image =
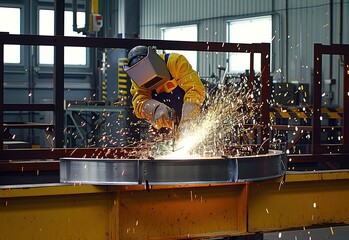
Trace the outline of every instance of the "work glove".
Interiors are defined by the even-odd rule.
[[[168,128],[172,128],[173,124],[173,121],[175,121],[175,117],[174,110],[169,107],[163,103],[160,102],[156,100],[151,99],[146,102],[144,106],[144,112],[148,120],[149,120],[153,127],[157,129],[164,128],[162,127]]]
[[[191,126],[192,122],[200,115],[201,109],[199,105],[194,103],[189,103],[187,102],[183,104],[181,120],[180,123],[178,127],[179,132],[183,135],[183,134],[187,134],[189,130],[189,128],[191,128],[194,126]]]
[[[187,102],[183,104],[181,120],[181,123],[183,123],[194,120],[200,115],[200,112],[201,110],[199,105],[194,103],[189,103]]]

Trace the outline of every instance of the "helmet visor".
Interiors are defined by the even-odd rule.
[[[147,56],[131,67],[125,66],[123,67],[128,76],[140,87],[145,87],[151,90],[153,90],[170,79],[170,73],[169,73],[165,62],[155,51],[152,47],[148,47],[148,52]]]

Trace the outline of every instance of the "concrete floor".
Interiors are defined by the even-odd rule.
[[[299,230],[283,232],[279,232],[264,234],[263,239],[266,240],[328,240],[326,239],[335,240],[345,240],[349,239],[349,226],[342,226],[338,227],[332,227],[332,232],[330,227],[326,228],[319,228]]]

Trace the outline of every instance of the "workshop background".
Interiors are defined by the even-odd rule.
[[[348,135],[349,93],[349,1],[345,0],[92,0],[0,0],[0,93],[0,125],[1,129],[0,154],[0,220],[0,239],[68,239],[73,238],[124,239],[121,229],[131,233],[135,229],[121,224],[127,213],[120,210],[129,190],[86,186],[75,186],[80,195],[68,187],[56,192],[55,186],[60,185],[59,159],[65,157],[98,157],[100,152],[117,151],[116,155],[123,156],[122,148],[134,147],[135,142],[147,137],[148,124],[135,118],[131,104],[130,81],[121,67],[127,63],[127,50],[141,43],[155,45],[159,51],[178,52],[186,56],[208,88],[236,83],[248,79],[256,83],[255,88],[259,88],[264,69],[262,55],[268,60],[268,99],[258,99],[267,106],[268,138],[285,143],[284,151],[287,155],[287,174],[277,185],[287,184],[287,180],[298,187],[289,191],[312,206],[301,216],[310,215],[312,220],[306,226],[289,221],[277,225],[278,217],[262,219],[263,214],[257,214],[261,221],[273,222],[276,226],[262,228],[242,227],[249,219],[237,223],[238,231],[228,234],[196,229],[199,239],[346,239],[348,234],[349,212],[344,202],[349,194],[348,175]],[[92,221],[82,220],[77,216],[67,219],[75,223],[87,223],[84,228],[67,228],[67,235],[49,228],[47,218],[55,224],[62,223],[66,213],[60,213],[60,208],[71,208],[83,217],[111,218],[97,224],[98,234],[89,235],[88,226],[94,226]],[[196,236],[167,233],[165,229],[136,239],[166,238],[171,239],[190,239]],[[241,52],[239,44],[269,43],[270,49],[266,56],[254,49]],[[55,209],[54,213],[61,217],[58,222],[37,212],[40,208]],[[232,194],[243,195],[256,191],[252,185]],[[313,211],[324,207],[326,217],[317,217]],[[276,215],[283,216],[298,211],[296,206]],[[218,42],[221,47],[227,46],[233,51],[216,51]],[[325,193],[315,191],[318,185],[323,185],[322,191],[333,195],[327,199]],[[262,195],[261,199],[275,201],[279,199]],[[80,200],[86,204],[86,208],[76,206]],[[20,220],[21,229],[17,229],[15,220]],[[10,211],[12,204],[23,204]],[[263,213],[269,213],[270,208],[263,208]],[[317,200],[312,200],[311,192],[317,196]],[[247,197],[246,204],[255,202]],[[317,206],[323,197],[324,205]],[[308,173],[320,174],[308,177]],[[299,172],[305,176],[295,177]],[[69,195],[74,200],[69,204]],[[97,202],[96,208],[89,207]],[[271,190],[270,195],[278,194]],[[317,222],[313,224],[314,214]],[[258,145],[264,140],[257,140]],[[53,201],[50,206],[46,201]]]

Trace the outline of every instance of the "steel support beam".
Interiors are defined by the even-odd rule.
[[[15,239],[22,240],[30,238],[33,239],[117,239],[110,236],[111,232],[110,219],[115,219],[114,212],[115,205],[111,204],[110,195],[104,188],[96,188],[92,186],[83,186],[74,188],[57,186],[55,187],[46,187],[23,189],[2,190],[0,201],[0,239],[5,240]]]
[[[148,191],[139,186],[119,187],[96,187],[88,185],[78,186],[50,186],[38,188],[14,189],[0,191],[1,212],[0,225],[0,239],[26,239],[30,237],[36,239],[59,239],[63,238],[70,239],[169,239],[226,236],[238,236],[248,234],[246,229],[247,183],[238,183],[238,184],[212,185],[201,186],[197,185],[179,186],[158,186]]]
[[[55,147],[59,148],[63,148],[64,132],[64,126],[65,124],[63,116],[64,116],[64,45],[60,42],[56,42],[54,50],[54,76],[53,80],[54,84],[54,126],[54,143]],[[55,36],[64,36],[64,13],[65,1],[55,0],[55,9],[54,13],[55,21]]]
[[[0,106],[3,106],[4,104],[4,45],[2,41],[0,39],[0,94],[1,92],[0,101]],[[3,110],[0,110],[0,153],[2,153],[4,145],[3,146],[4,132],[5,129],[3,125],[4,123],[4,114]]]
[[[313,92],[313,120],[312,127],[313,125],[312,134],[312,153],[314,154],[318,153],[316,147],[318,147],[321,143],[321,118],[320,120],[321,112],[321,103],[322,81],[322,59],[321,44],[314,44],[314,69]]]
[[[344,57],[344,66],[343,73],[344,71],[343,82],[343,131],[342,135],[344,139],[343,140],[343,144],[346,149],[348,149],[349,147],[349,126],[348,122],[349,118],[349,56],[348,51],[347,53]]]
[[[330,227],[338,224],[342,225],[349,224],[349,212],[346,201],[343,200],[349,198],[349,171],[318,171],[320,172],[302,173],[290,173],[286,175],[284,182],[272,181],[267,181],[260,184],[250,184],[248,203],[248,232],[257,232],[278,231],[286,229],[298,229],[325,226],[323,227]]]
[[[261,52],[261,65],[263,68],[261,72],[261,94],[260,99],[261,107],[260,122],[261,126],[260,141],[264,153],[267,153],[269,148],[269,135],[270,119],[269,115],[270,109],[270,102],[271,98],[270,91],[270,57],[269,59],[270,51],[270,45],[265,43],[262,43],[264,51]]]
[[[327,227],[349,224],[349,210],[343,200],[349,198],[349,171],[327,171],[323,172],[288,173],[285,178],[248,183],[169,185],[157,185],[147,190],[142,186],[101,186],[83,185],[75,186],[71,185],[45,186],[38,187],[30,186],[9,189],[4,186],[0,193],[0,239],[63,239],[131,239],[185,239],[224,237],[257,236],[265,232],[316,227]]]

